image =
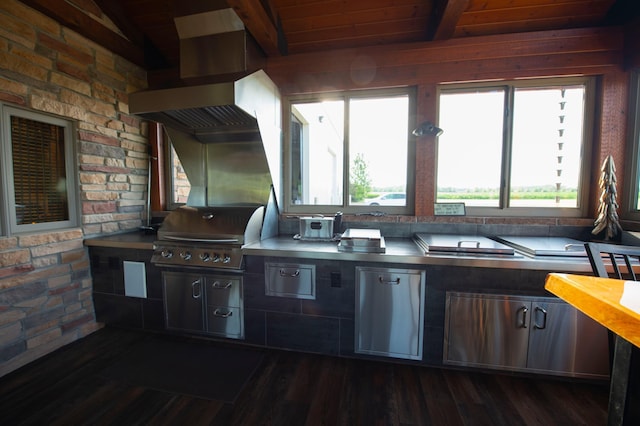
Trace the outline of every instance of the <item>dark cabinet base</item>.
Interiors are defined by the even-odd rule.
[[[93,284],[93,301],[97,321],[103,323],[122,327],[155,331],[164,330],[164,314],[161,275],[159,269],[150,263],[152,250],[124,249],[91,246],[89,252]],[[145,266],[147,298],[129,297],[125,295],[123,261],[143,262]]]

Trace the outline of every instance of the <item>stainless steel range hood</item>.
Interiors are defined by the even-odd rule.
[[[188,204],[197,206],[246,203],[266,204],[272,184],[278,196],[280,177],[281,106],[278,89],[265,72],[261,70],[233,82],[133,93],[129,99],[131,112],[150,120],[162,123],[179,157],[192,185],[192,194]]]
[[[260,61],[252,59],[256,52],[234,11],[228,7],[217,11],[177,18],[176,25],[181,38],[181,74],[184,78],[208,76],[235,76],[233,80],[210,84],[144,91],[131,94],[129,98],[130,112],[152,121],[162,123],[179,157],[192,186],[188,204],[194,206],[246,205],[265,205],[271,197],[272,189],[276,197],[280,196],[281,102],[278,89],[263,70],[251,70]]]

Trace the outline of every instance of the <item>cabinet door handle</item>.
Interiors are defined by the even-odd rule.
[[[380,283],[384,284],[395,285],[399,285],[400,283],[400,277],[397,277],[394,281],[393,279],[389,280],[385,280],[380,274],[378,278]]]
[[[524,306],[520,307],[517,312],[519,314],[521,314],[521,321],[519,325],[520,328],[527,328],[527,318],[528,308]]]
[[[547,311],[543,308],[536,306],[535,310],[536,314],[541,311],[543,317],[543,321],[542,326],[538,325],[537,319],[537,315],[534,316],[536,320],[534,324],[534,328],[539,329],[544,329],[546,328],[547,316]]]
[[[231,316],[233,312],[231,311],[223,312],[219,309],[215,309],[213,313],[214,316],[221,318],[227,318]]]
[[[198,279],[194,281],[193,281],[191,285],[192,287],[192,296],[195,300],[196,299],[200,298],[202,293],[201,288],[201,281],[202,280]]]
[[[232,285],[232,281],[229,281],[226,285],[221,283],[220,281],[216,281],[212,284],[212,288],[217,289],[227,289],[231,287]]]
[[[280,269],[279,272],[280,276],[283,277],[296,277],[300,275],[300,270],[298,269],[294,271],[296,272],[290,273],[286,272],[285,269]]]

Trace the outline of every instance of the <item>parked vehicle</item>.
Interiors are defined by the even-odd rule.
[[[393,193],[388,193],[375,198],[371,199],[368,204],[372,206],[402,206],[406,205],[406,193]]]

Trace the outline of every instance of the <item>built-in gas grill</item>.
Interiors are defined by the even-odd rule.
[[[277,215],[272,204],[262,206],[204,207],[184,206],[173,211],[166,217],[159,231],[151,261],[160,268],[162,273],[166,327],[170,330],[238,339],[244,338],[243,278],[243,263],[242,246],[266,238],[277,232]]]
[[[260,240],[263,226],[265,206],[235,207],[189,207],[185,206],[173,211],[167,216],[158,232],[158,239],[155,243],[155,249],[151,261],[159,267],[181,267],[232,270],[241,270],[243,264],[241,247],[244,245]]]

